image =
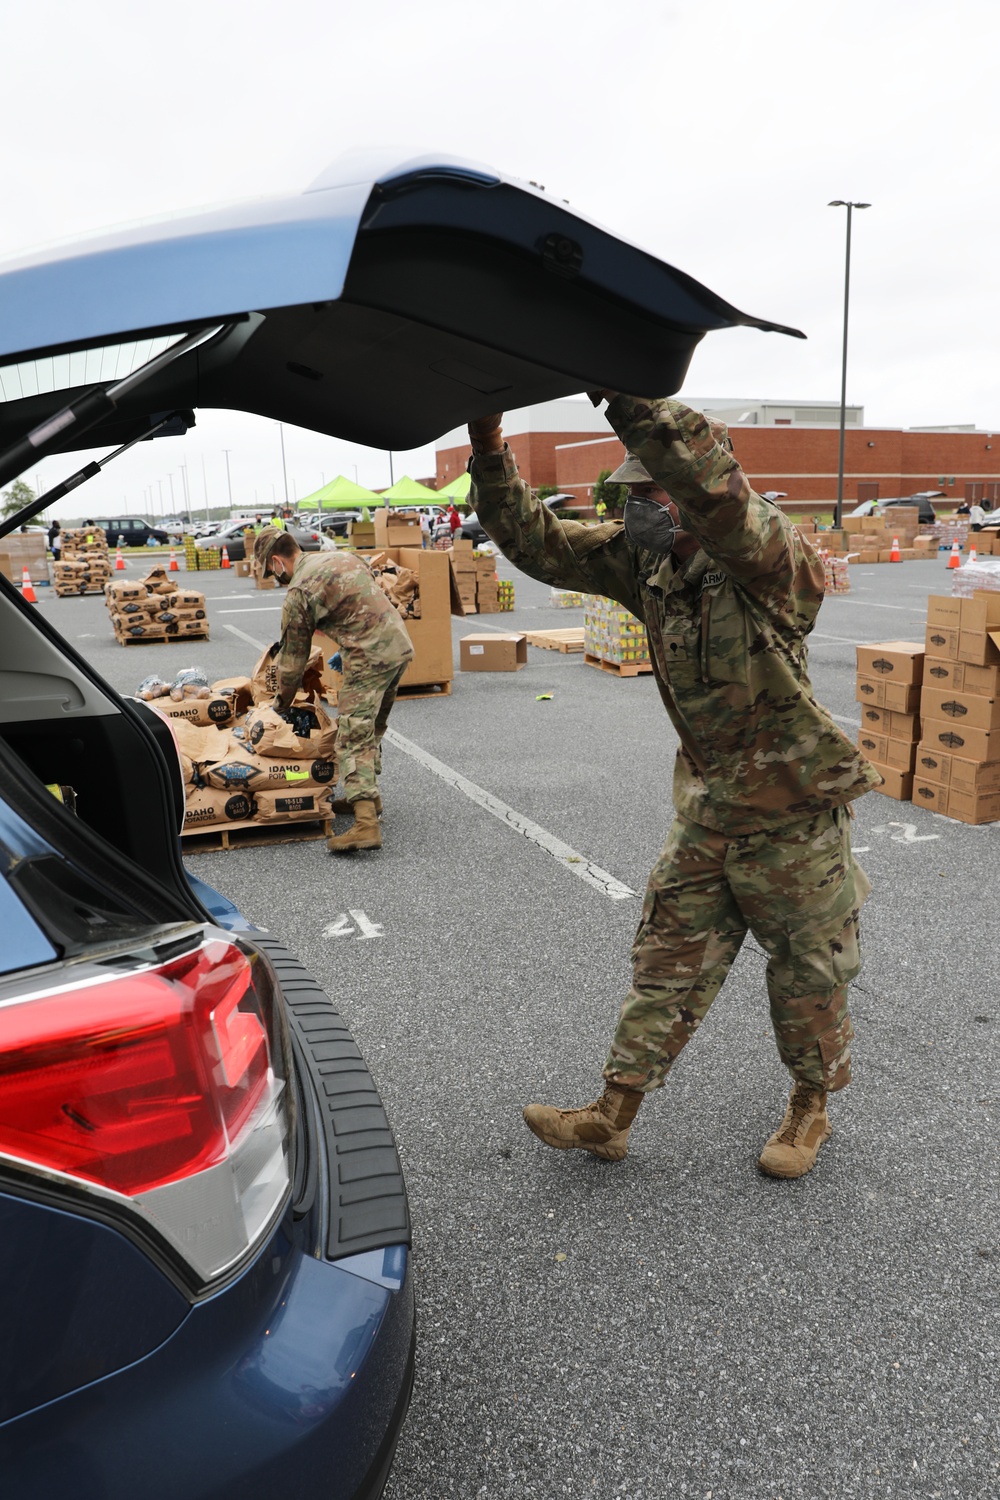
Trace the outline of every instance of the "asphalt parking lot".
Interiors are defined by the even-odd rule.
[[[854,989],[856,1082],[831,1105],[835,1133],[811,1176],[792,1184],[761,1178],[755,1157],[781,1115],[788,1084],[771,1041],[761,954],[747,944],[701,1032],[632,1131],[630,1157],[617,1166],[543,1148],[524,1128],[519,1110],[531,1098],[572,1106],[593,1098],[618,1005],[629,984],[628,954],[644,884],[669,824],[674,735],[649,677],[620,681],[570,657],[529,647],[529,665],[517,674],[457,674],[451,698],[398,704],[384,760],[384,850],[333,860],[320,842],[193,856],[191,867],[294,949],[344,1009],[381,1089],[408,1177],[419,1312],[417,1382],[386,1500],[625,1497],[629,1500],[811,1500],[815,1497],[996,1497],[1000,1492],[998,1389],[1000,1085],[997,1080],[999,824],[974,829],[873,792],[859,804],[854,844],[875,888],[865,914],[866,965]],[[277,630],[281,599],[228,574],[180,575],[208,593],[211,642],[118,647],[100,598],[40,599],[40,607],[118,690],[130,694],[145,675],[197,664],[218,678],[248,671]],[[815,692],[851,734],[861,722],[854,696],[855,643],[923,637],[926,595],[951,592],[943,561],[852,569],[852,593],[826,600],[810,649]],[[552,609],[546,589],[500,563],[518,591],[514,614],[453,621],[453,634],[582,624],[582,611]]]

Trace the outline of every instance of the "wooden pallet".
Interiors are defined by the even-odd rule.
[[[411,700],[450,696],[452,691],[452,682],[450,681],[404,685],[397,690],[397,702]]]
[[[185,855],[283,843],[315,841],[326,837],[332,829],[332,818],[281,823],[260,823],[249,820],[184,829],[181,833],[182,851]]]
[[[152,639],[145,637],[136,637],[130,636],[124,637],[116,635],[115,638],[120,645],[126,646],[134,644],[151,646],[159,644],[199,641],[209,641],[209,632],[206,630],[200,633],[181,635],[174,635]]]
[[[585,652],[584,659],[586,663],[618,677],[632,677],[652,672],[652,665],[648,662],[630,662],[622,663],[612,662]]]
[[[554,650],[564,654],[582,652],[584,648],[584,626],[568,628],[528,632],[526,637],[528,644],[545,649]]]

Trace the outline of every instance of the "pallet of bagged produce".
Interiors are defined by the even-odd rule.
[[[333,820],[328,817],[309,821],[265,824],[249,820],[182,829],[182,851],[185,856],[243,848],[254,848],[287,843],[316,841],[326,838],[332,830]]]
[[[209,627],[204,593],[180,587],[159,564],[142,581],[108,580],[103,589],[115,637],[121,645],[162,643],[178,640],[208,641]]]

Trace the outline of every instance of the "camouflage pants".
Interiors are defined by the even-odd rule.
[[[700,1025],[750,930],[769,956],[766,973],[771,1019],[781,1060],[796,1078],[834,1091],[850,1082],[852,1028],[847,1006],[847,984],[860,970],[859,912],[871,886],[851,854],[848,811],[843,807],[779,829],[731,837],[677,817],[651,875],[633,951],[633,986],[624,1002],[603,1074],[609,1081],[646,1092],[661,1085],[679,1053]]]
[[[381,773],[381,745],[401,678],[409,660],[402,664],[394,663],[379,670],[345,674],[339,693],[336,750],[339,776],[343,780],[345,797],[348,802],[373,800],[377,792],[377,778]]]

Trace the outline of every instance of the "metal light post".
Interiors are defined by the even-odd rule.
[[[844,206],[847,210],[845,277],[843,330],[842,380],[841,395],[838,476],[838,488],[834,524],[837,529],[841,528],[842,519],[845,453],[846,392],[848,335],[849,297],[852,211],[856,209],[868,209],[871,204],[841,200],[832,200],[827,206]]]
[[[226,459],[227,481],[230,512],[232,509],[232,496],[229,457],[231,450],[223,450]]]
[[[288,483],[283,432],[283,424],[278,422],[281,448],[283,475],[285,504],[285,510],[289,509]]]

